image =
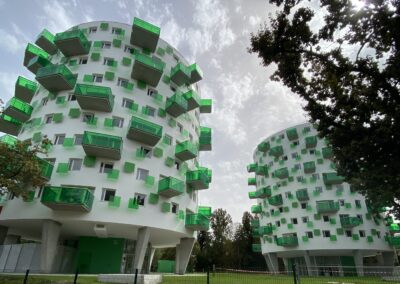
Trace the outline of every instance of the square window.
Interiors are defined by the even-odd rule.
[[[302,222],[304,223],[308,223],[309,219],[309,217],[308,216],[304,216],[303,218],[302,216]]]
[[[363,222],[363,216],[360,214],[358,214],[356,215],[358,219],[362,222]]]
[[[322,231],[323,237],[328,238],[330,237],[330,231],[328,230],[324,230]]]
[[[312,173],[312,178],[316,180],[319,180],[320,179],[320,175],[318,173],[314,173],[313,175]]]
[[[134,101],[126,98],[123,98],[122,105],[122,107],[129,108],[127,109],[132,109],[133,107]]]
[[[339,200],[338,201],[340,206],[344,206],[345,204],[345,200],[341,199]]]
[[[378,231],[376,233],[377,238],[381,239],[379,238],[381,238],[381,233],[382,232]]]
[[[155,98],[157,94],[157,90],[150,88],[147,90],[147,95],[153,98]]]
[[[176,161],[175,162],[175,167],[178,171],[180,168],[180,162]]]
[[[179,121],[177,124],[179,132],[182,133],[183,131],[183,127],[181,123],[180,125]]]
[[[103,65],[107,65],[108,66],[113,64],[114,60],[115,59],[111,58],[105,57],[103,60]]]
[[[92,74],[93,80],[93,82],[101,83],[103,80],[103,75],[101,74]]]
[[[101,162],[100,169],[100,173],[104,173],[107,174],[111,172],[112,172],[113,168],[113,164],[111,163],[109,163]]]
[[[284,155],[282,159],[285,161],[289,160],[288,159],[288,158],[285,154],[285,157]]]
[[[298,224],[298,222],[297,218],[292,218],[291,220],[292,224]]]
[[[134,48],[130,46],[126,45],[125,44],[124,51],[125,52],[127,52],[131,54],[134,54]]]
[[[279,207],[279,212],[282,213],[284,212],[284,208],[283,207]]]
[[[293,145],[298,146],[299,145],[299,141],[297,140],[293,142]]]
[[[88,32],[89,30],[89,34],[96,33],[97,31],[97,27],[89,27]]]
[[[329,216],[325,215],[323,215],[323,221],[325,222],[329,222],[330,220],[329,221]]]
[[[82,145],[83,137],[83,135],[81,134],[75,134],[74,146],[75,145]]]
[[[301,207],[302,209],[306,209],[307,207],[307,203],[301,203]]]
[[[72,171],[79,171],[81,169],[82,163],[82,159],[70,158],[69,161],[69,170]]]
[[[164,137],[163,142],[168,145],[172,145],[172,140],[173,138],[169,135],[165,134]]]
[[[115,189],[111,189],[103,188],[101,200],[104,201],[110,201],[110,199],[111,199],[115,196],[116,192],[116,190]]]
[[[352,231],[350,230],[346,230],[345,233],[346,237],[352,237]]]
[[[137,171],[136,175],[136,179],[139,180],[145,181],[147,177],[149,174],[149,170],[138,168]]]
[[[65,134],[56,134],[55,137],[54,141],[54,145],[62,145],[66,136]]]
[[[155,115],[155,110],[156,112],[155,108],[148,106],[146,106],[147,111],[147,115],[154,117]]]
[[[297,176],[296,179],[298,182],[302,182],[304,180],[303,176]]]
[[[87,64],[88,60],[88,58],[86,57],[83,57],[79,58],[79,64],[82,65]]]
[[[111,47],[111,42],[105,41],[103,41],[102,44],[102,48],[105,49],[110,49]]]
[[[150,158],[152,157],[152,153],[151,148],[146,148],[148,147],[141,146],[140,151],[143,152],[146,158]]]
[[[361,201],[359,200],[355,200],[355,206],[358,208],[362,207],[361,206]]]
[[[308,152],[311,154],[315,154],[315,149],[314,151],[313,149]]]
[[[305,233],[308,238],[313,238],[313,232],[309,231],[308,231],[306,232]]]
[[[129,80],[121,78],[118,78],[117,85],[118,86],[120,86],[126,88],[128,86],[129,82]]]
[[[42,105],[43,106],[47,105],[48,99],[49,98],[43,98],[41,103]]]
[[[137,201],[137,204],[141,206],[144,206],[145,202],[146,196],[145,194],[135,193],[135,197]]]
[[[295,164],[294,167],[294,168],[298,170],[301,169],[301,164],[297,163],[299,164]]]
[[[83,113],[82,121],[85,122],[89,122],[93,120],[94,116],[94,114],[92,113]]]
[[[179,62],[179,57],[178,56],[174,54],[173,57],[176,62]]]
[[[122,128],[124,123],[124,119],[122,118],[113,116],[113,121],[112,125],[116,127]]]
[[[280,227],[281,224],[280,221],[276,221],[275,223],[277,227]]]
[[[315,191],[319,193],[322,193],[323,189],[321,186],[317,186],[316,188],[315,186]]]
[[[359,230],[359,233],[360,237],[365,237],[366,235],[364,230]]]
[[[171,213],[172,211],[172,213],[177,214],[179,211],[179,205],[176,203],[172,203]]]
[[[76,101],[76,96],[73,94],[69,94],[67,98],[67,101]]]
[[[53,119],[53,114],[49,114],[51,115],[46,115],[45,118],[45,124],[49,124],[52,123]]]

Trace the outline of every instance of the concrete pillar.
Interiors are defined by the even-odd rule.
[[[361,251],[360,250],[356,250],[355,252],[354,250],[354,261],[355,263],[358,276],[364,276],[363,265],[363,256]]]
[[[42,231],[41,254],[41,272],[46,273],[52,273],[53,265],[55,257],[57,253],[59,237],[60,236],[61,224],[52,220],[44,220],[42,226]]]
[[[279,267],[277,255],[274,253],[267,253],[269,254],[265,254],[264,257],[267,264],[268,270],[271,272],[277,272],[279,271]]]
[[[175,269],[175,273],[183,275],[186,271],[187,266],[190,259],[191,253],[195,242],[195,238],[181,238],[179,243],[176,247],[176,252]]]
[[[311,258],[309,254],[309,251],[305,251],[304,253],[304,257],[307,268],[307,272],[309,276],[311,276],[315,275],[315,266],[312,259]]]
[[[16,244],[20,243],[21,236],[10,234],[8,234],[5,239],[3,243],[4,245],[11,244]]]
[[[137,268],[140,274],[142,271],[143,263],[145,256],[147,247],[149,242],[150,234],[150,228],[148,227],[141,227],[138,231],[137,239],[136,244],[134,260],[133,264],[133,268],[134,272]]]
[[[7,235],[8,229],[8,227],[4,226],[0,226],[0,245],[3,245]]]
[[[388,251],[386,252],[382,252],[381,254],[383,262],[383,266],[393,266],[395,258],[394,252]]]
[[[151,270],[151,267],[155,252],[156,249],[151,246],[150,251],[149,260],[148,267],[148,271],[150,274]]]
[[[285,268],[285,271],[291,271],[292,269],[293,268],[289,267],[288,260],[287,258],[282,258]]]

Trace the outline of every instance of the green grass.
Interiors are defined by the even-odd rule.
[[[72,276],[29,276],[28,280],[28,284],[62,284],[73,283],[74,276],[70,275]],[[16,276],[4,275],[0,275],[0,284],[19,284],[23,283],[24,276]],[[96,282],[97,277],[95,276],[85,276],[78,278],[78,284],[82,284],[101,283],[97,281]]]

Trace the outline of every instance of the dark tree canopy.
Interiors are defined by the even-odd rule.
[[[258,54],[266,67],[272,64],[277,68],[271,79],[280,81],[305,100],[305,110],[317,128],[321,137],[325,137],[332,148],[338,171],[354,189],[366,195],[372,207],[393,206],[392,212],[400,218],[400,206],[396,200],[400,200],[400,33],[400,0],[366,0],[363,8],[355,9],[350,0],[320,0],[318,9],[308,8],[310,2],[302,0],[270,0],[271,3],[283,8],[256,34],[252,34],[250,52]],[[323,15],[323,21],[318,27],[312,20]]]

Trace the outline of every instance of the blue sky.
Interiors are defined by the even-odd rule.
[[[223,207],[232,215],[234,221],[240,221],[243,211],[248,210],[253,203],[247,197],[247,192],[252,189],[247,184],[246,165],[252,161],[252,153],[257,144],[264,138],[284,128],[306,121],[306,117],[301,107],[301,100],[281,84],[268,79],[275,67],[264,68],[255,54],[248,54],[247,49],[250,44],[250,32],[256,32],[266,19],[274,13],[274,8],[268,4],[266,0],[182,0],[178,1],[122,0],[50,1],[34,0],[28,1],[16,0],[10,1],[0,0],[0,98],[6,101],[12,97],[16,78],[19,74],[33,79],[32,74],[23,67],[22,63],[26,44],[34,41],[44,27],[53,33],[63,31],[77,24],[90,21],[105,20],[131,23],[135,16],[153,23],[161,27],[161,37],[175,47],[191,62],[196,61],[205,73],[200,85],[203,97],[214,98],[213,114],[202,116],[202,125],[213,127],[213,152],[201,152],[201,164],[213,168],[213,182],[210,189],[201,193],[200,202],[204,205],[211,205],[213,209]]]

